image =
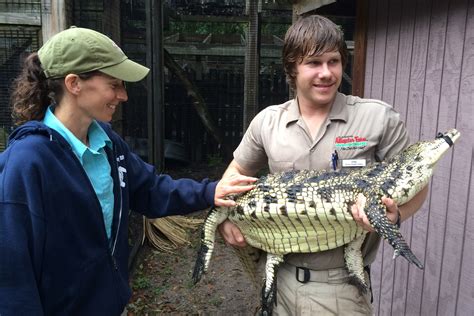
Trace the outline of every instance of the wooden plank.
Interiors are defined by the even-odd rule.
[[[470,1],[467,15],[468,19],[466,25],[466,35],[464,41],[464,53],[462,65],[459,106],[458,113],[463,114],[457,116],[457,121],[456,126],[461,131],[463,140],[467,140],[467,146],[457,146],[453,165],[457,169],[459,169],[470,176],[469,181],[466,182],[469,188],[467,200],[467,204],[464,209],[457,210],[465,212],[464,238],[462,242],[461,259],[461,269],[459,277],[459,282],[458,295],[456,299],[456,304],[455,315],[471,315],[474,308],[474,292],[473,288],[474,280],[474,268],[473,264],[474,260],[474,151],[473,147],[474,131],[473,121],[474,115],[474,108],[472,104],[474,93],[474,1]],[[465,165],[470,162],[470,166]]]
[[[336,2],[336,0],[321,0],[317,1],[311,0],[298,0],[294,5],[294,9],[297,14],[300,15],[304,14],[308,12],[316,9],[322,6]]]
[[[371,11],[372,16],[371,19],[374,19],[374,49],[372,57],[373,60],[372,65],[372,81],[370,93],[370,98],[381,99],[382,95],[384,65],[387,25],[386,13],[387,11],[387,0],[383,0],[381,1],[371,1],[371,6],[375,6],[375,11]],[[375,313],[377,314],[381,303],[381,298],[382,270],[383,262],[380,250],[375,261],[371,266],[371,275],[374,301],[373,304]]]
[[[472,149],[470,159],[471,163],[470,170],[469,193],[468,197],[469,197],[468,203],[465,210],[466,216],[464,234],[463,246],[461,254],[462,255],[461,264],[461,271],[459,281],[459,286],[458,295],[456,299],[456,306],[455,315],[471,315],[474,308],[473,304],[474,300],[474,293],[473,289],[474,279],[474,271],[473,267],[474,257],[474,180],[474,149]],[[472,79],[470,84],[473,84]],[[472,90],[471,95],[474,93]],[[473,134],[471,130],[471,135]]]
[[[431,139],[436,135],[441,82],[444,46],[444,39],[446,30],[447,8],[448,3],[441,0],[434,0],[429,9],[425,11],[430,24],[429,34],[427,39],[429,44],[426,59],[426,76],[423,89],[423,99],[422,103],[418,105],[422,110],[422,116],[420,122],[420,139]],[[422,260],[424,260],[425,270],[421,271],[413,267],[409,267],[409,285],[414,287],[418,290],[413,291],[407,299],[411,301],[409,312],[415,314],[420,313],[422,302],[423,292],[425,288],[423,281],[426,277],[436,265],[436,260],[433,260],[433,249],[442,244],[442,242],[433,243],[433,237],[428,230],[433,227],[439,227],[444,224],[437,217],[433,218],[432,205],[430,202],[430,197],[433,193],[432,188],[430,194],[422,208],[413,218],[413,228],[412,249],[417,256]],[[429,248],[426,243],[431,243],[433,248]],[[436,253],[442,250],[439,249]]]
[[[31,13],[25,12],[26,13],[8,12],[1,12],[0,15],[0,24],[12,24],[27,25],[40,26],[41,24],[41,17],[40,12],[35,13]]]
[[[469,181],[469,175],[466,171],[471,166],[465,157],[469,157],[470,152],[469,148],[472,143],[472,135],[467,135],[454,148],[450,168],[451,174],[448,190],[443,192],[449,194],[445,212],[447,221],[444,242],[444,246],[437,311],[441,315],[453,315],[456,308],[456,300],[458,292],[462,245],[466,216],[465,212],[468,196],[468,189],[466,185]],[[468,0],[450,0],[447,31],[445,63],[443,73],[443,78],[439,125],[442,130],[454,126],[457,119],[460,81],[461,77],[466,27]]]
[[[253,2],[247,5],[249,20],[246,51],[244,67],[244,96],[243,119],[243,131],[245,131],[254,117],[258,112],[259,84],[260,54],[261,22],[257,3]]]
[[[166,43],[165,46],[168,51],[173,55],[189,55],[212,56],[239,56],[244,57],[246,49],[245,46],[228,45],[218,44],[205,44],[203,43],[199,44],[181,43]],[[261,57],[281,58],[281,46],[275,46],[277,45],[273,46],[261,47]]]
[[[42,24],[42,29],[43,43],[47,41],[51,37],[55,34],[63,30],[67,27],[67,22],[66,7],[65,0],[59,0],[55,1],[49,0],[42,0],[42,12],[41,16]]]
[[[430,0],[419,0],[414,3],[407,2],[407,6],[404,7],[404,11],[413,10],[414,21],[413,28],[413,34],[411,52],[411,59],[409,60],[410,66],[408,94],[406,113],[406,126],[412,142],[419,140],[420,121],[422,114],[422,104],[424,89],[424,82],[426,78],[426,62],[429,39],[428,41],[430,23],[429,22],[429,16]],[[410,279],[413,273],[421,273],[418,271],[415,272],[416,267],[407,264],[406,267],[400,269],[408,269],[406,276],[408,280],[408,284],[406,288],[406,301],[405,308],[407,314],[413,313],[413,310],[419,309],[419,301],[414,294],[419,292],[418,284],[416,284]],[[412,233],[420,229],[425,230],[416,225],[416,218],[424,213],[422,209],[418,214],[403,223],[404,229],[404,235],[408,243],[412,244],[415,238]]]
[[[403,0],[401,6],[402,13],[400,21],[398,55],[396,86],[394,104],[404,122],[407,120],[407,112],[409,93],[409,81],[411,69],[412,52],[414,31],[415,15],[415,10],[413,10],[413,2],[410,0]],[[393,291],[392,308],[391,313],[394,315],[405,315],[405,310],[407,297],[408,269],[409,263],[404,260],[397,260],[395,263],[395,277],[393,285],[394,289]],[[400,230],[404,237],[410,239],[411,235],[411,220],[402,224]]]
[[[367,32],[366,59],[365,65],[364,88],[364,97],[368,98],[372,97],[371,93],[372,89],[372,78],[373,66],[375,50],[375,43],[376,27],[375,27],[377,7],[376,6],[377,0],[367,0],[368,5]],[[378,306],[378,299],[377,294],[379,293],[380,285],[380,265],[376,260],[371,266],[371,284],[374,301],[373,302],[374,310],[375,314],[377,311],[375,307]]]
[[[229,23],[248,23],[249,19],[247,15],[235,16],[221,16],[199,15],[180,15],[176,18],[180,21],[187,22],[206,22]],[[288,24],[292,24],[291,15],[286,16],[270,15],[262,17],[262,23]]]
[[[397,107],[394,103],[397,71],[398,53],[401,7],[401,2],[397,1],[389,0],[382,12],[387,12],[385,19],[388,20],[385,49],[384,72],[384,77],[382,91],[382,100]],[[391,314],[393,290],[395,261],[392,259],[394,250],[389,244],[384,242],[381,250],[378,255],[382,260],[383,264],[381,273],[382,279],[380,291],[380,305],[378,313],[381,315],[387,315]]]
[[[357,2],[356,24],[355,27],[354,40],[355,44],[354,51],[354,57],[352,73],[352,94],[358,96],[363,97],[364,93],[364,75],[366,68],[366,55],[367,35],[368,7],[368,0],[362,0]]]
[[[375,17],[376,21],[375,28],[376,32],[375,37],[375,46],[373,59],[372,84],[371,97],[377,99],[382,99],[382,91],[384,76],[384,67],[386,48],[387,17],[387,4],[388,0],[381,0],[377,2],[376,14]]]
[[[375,51],[375,41],[376,29],[375,25],[376,15],[376,0],[368,0],[368,21],[367,38],[366,55],[364,83],[364,97],[371,97],[372,81],[373,64]]]

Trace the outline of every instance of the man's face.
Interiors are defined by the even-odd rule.
[[[341,56],[337,50],[333,52],[327,52],[317,56],[308,56],[303,59],[302,62],[296,65],[296,93],[300,106],[321,107],[331,105],[335,98],[337,92],[342,80],[342,74],[343,70]]]

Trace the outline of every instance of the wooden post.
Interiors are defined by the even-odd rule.
[[[357,0],[356,15],[356,21],[354,37],[354,57],[352,75],[353,81],[352,90],[352,94],[360,97],[364,97],[365,69],[366,57],[366,53],[368,10],[368,5],[367,0]]]
[[[153,164],[160,173],[164,167],[164,102],[163,93],[164,89],[163,84],[163,36],[162,32],[163,26],[163,19],[162,0],[146,0],[146,29],[147,65],[151,68],[151,73],[147,76],[148,96],[148,161]]]
[[[103,0],[103,14],[102,19],[103,23],[102,26],[102,30],[96,30],[102,32],[108,36],[119,46],[121,46],[121,25],[120,21],[121,17],[120,13],[120,0]],[[123,107],[119,106],[113,116],[112,124],[113,128],[119,135],[123,135]]]
[[[246,1],[246,8],[248,16],[248,27],[245,58],[244,75],[244,97],[243,120],[243,130],[245,131],[253,118],[258,112],[259,88],[258,90],[259,82],[260,58],[260,14],[258,9],[260,1],[254,0]]]
[[[42,35],[43,43],[47,41],[51,37],[55,34],[63,30],[67,27],[66,6],[66,0],[42,0],[41,20],[42,28]]]

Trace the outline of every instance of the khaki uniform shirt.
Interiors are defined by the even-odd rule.
[[[268,165],[271,173],[291,170],[320,169],[331,170],[331,156],[336,150],[339,158],[339,169],[344,161],[353,163],[355,158],[365,160],[367,165],[376,161],[381,161],[394,155],[408,146],[409,141],[405,127],[398,113],[389,105],[381,101],[365,99],[353,96],[348,96],[338,93],[325,123],[323,123],[314,140],[300,113],[297,99],[291,100],[280,105],[269,106],[260,112],[252,121],[241,142],[234,153],[234,159],[242,167],[249,170],[258,170]],[[294,254],[288,255],[287,262],[296,266],[306,267],[313,270],[344,267],[343,246],[335,249],[313,254]],[[370,233],[363,246],[363,250],[365,265],[373,262],[381,239],[374,233]]]

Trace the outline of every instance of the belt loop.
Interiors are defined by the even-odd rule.
[[[304,284],[310,281],[310,270],[306,268],[302,267],[296,267],[296,277],[297,281]],[[303,272],[303,280],[300,280],[299,275],[300,268]]]

